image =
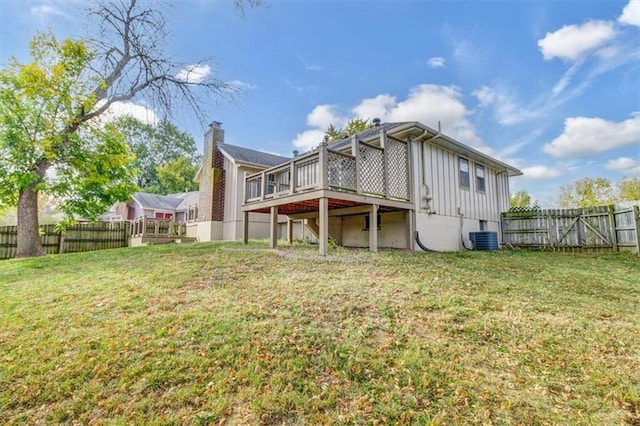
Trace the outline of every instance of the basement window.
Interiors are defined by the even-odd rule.
[[[369,231],[370,227],[370,218],[369,214],[368,214],[364,216],[365,220],[363,231]],[[380,230],[381,230],[381,215],[379,212],[377,215],[377,229]]]
[[[485,169],[483,165],[477,164],[475,165],[476,183],[476,190],[479,191],[484,192],[485,190]]]
[[[459,177],[460,187],[468,189],[470,188],[469,165],[469,160],[465,159],[466,158],[459,157]]]

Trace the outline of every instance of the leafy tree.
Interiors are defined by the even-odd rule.
[[[179,193],[187,191],[193,191],[198,189],[198,184],[193,181],[199,167],[199,165],[192,162],[189,158],[182,156],[170,161],[166,164],[156,168],[159,180],[159,186],[155,192],[162,194],[166,194]]]
[[[39,191],[44,190],[59,198],[64,213],[92,218],[115,200],[126,199],[133,188],[129,165],[134,157],[122,135],[113,124],[101,125],[97,119],[115,102],[131,100],[144,94],[153,106],[167,114],[181,103],[186,104],[203,123],[205,118],[204,101],[231,98],[237,90],[234,86],[196,72],[203,63],[187,66],[177,62],[164,52],[168,32],[165,18],[157,3],[134,0],[92,2],[89,17],[95,19],[96,38],[84,41],[70,39],[59,41],[50,33],[35,36],[30,46],[31,62],[22,64],[12,57],[8,66],[0,71],[0,199],[3,204],[18,205],[17,257],[44,255],[38,232],[37,197]],[[259,4],[260,0],[248,0],[251,6]]]
[[[529,193],[525,190],[520,190],[511,196],[510,201],[510,208],[528,208],[532,206],[531,201],[531,197]]]
[[[354,134],[367,129],[373,127],[373,124],[369,124],[368,120],[357,118],[348,121],[345,127],[339,128],[331,124],[327,128],[326,132],[329,137],[329,144],[335,141]]]
[[[614,192],[614,187],[608,179],[604,178],[594,178],[586,177],[567,185],[563,185],[560,190],[560,206],[564,208],[578,208],[596,206],[609,204],[615,202],[616,198]]]
[[[30,45],[31,63],[21,64],[12,57],[7,68],[0,70],[0,196],[4,204],[17,205],[18,220],[17,257],[44,255],[39,236],[38,193],[43,190],[60,199],[61,210],[69,217],[76,215],[92,219],[118,199],[126,198],[134,188],[128,166],[134,157],[119,131],[114,126],[84,119],[85,115],[96,108],[95,85],[100,83],[95,79],[83,77],[93,57],[85,42],[69,40],[59,41],[50,33],[37,35]]]
[[[156,125],[144,123],[130,116],[123,116],[116,119],[115,124],[124,134],[127,141],[137,155],[134,165],[138,172],[136,180],[137,185],[146,192],[167,194],[175,191],[169,189],[176,183],[174,179],[169,177],[171,173],[166,172],[161,176],[158,170],[172,163],[188,174],[190,169],[197,169],[200,160],[194,140],[189,134],[182,132],[171,122],[164,120]],[[187,188],[194,188],[195,183],[181,184],[178,192],[182,192]],[[165,183],[162,176],[171,179]]]
[[[633,201],[640,200],[640,178],[632,178],[624,179],[619,182],[620,198],[621,201]]]

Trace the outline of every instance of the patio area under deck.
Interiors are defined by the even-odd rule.
[[[290,222],[295,219],[318,219],[319,252],[322,256],[328,253],[329,217],[369,214],[369,249],[376,252],[378,247],[378,213],[401,211],[406,211],[407,248],[411,248],[412,234],[412,212],[414,206],[411,200],[409,147],[408,142],[389,137],[382,131],[378,144],[366,143],[353,138],[350,146],[344,146],[339,150],[330,149],[325,142],[311,153],[295,158],[284,164],[245,177],[245,202],[242,207],[243,215],[243,243],[248,243],[249,213],[270,213],[270,245],[275,248],[277,244],[277,219],[279,214],[288,216]],[[291,225],[287,237],[292,238]]]

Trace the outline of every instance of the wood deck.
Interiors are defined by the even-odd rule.
[[[310,153],[294,158],[288,162],[252,175],[245,176],[245,199],[242,208],[244,215],[244,241],[248,241],[248,212],[269,213],[271,217],[271,244],[274,248],[277,243],[276,234],[277,214],[287,215],[290,219],[319,218],[319,229],[320,253],[326,256],[328,243],[327,222],[329,216],[369,213],[373,231],[370,235],[370,250],[377,250],[377,213],[385,211],[404,211],[413,210],[411,176],[410,146],[408,142],[387,136],[386,132],[381,132],[379,142],[368,143],[352,138],[350,145],[343,145],[335,149],[330,148],[326,142]]]

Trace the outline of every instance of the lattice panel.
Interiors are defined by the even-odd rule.
[[[336,152],[329,151],[327,152],[328,160],[328,182],[330,186],[353,190],[355,190],[355,179],[356,167],[355,158],[350,156],[342,155]]]
[[[396,140],[392,138],[388,138],[386,144],[388,167],[388,176],[389,196],[395,198],[406,199],[410,199],[409,178],[409,167],[408,148],[406,143]]]
[[[359,168],[359,180],[362,191],[367,193],[384,195],[385,191],[384,180],[384,173],[383,152],[381,148],[372,147],[362,143],[360,143],[359,150],[361,165]]]

